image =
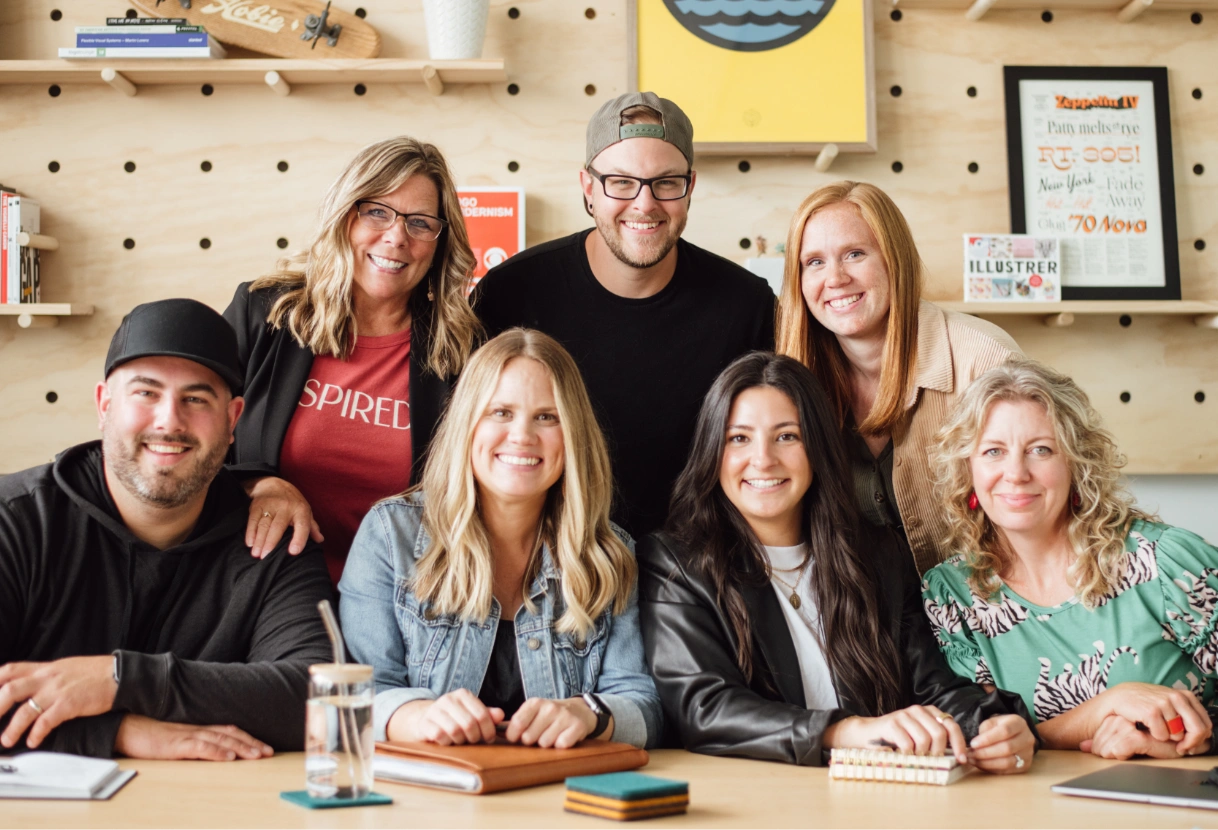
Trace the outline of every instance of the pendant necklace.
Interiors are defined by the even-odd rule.
[[[811,556],[805,562],[798,570],[797,578],[794,584],[789,583],[777,574],[777,570],[771,566],[771,575],[792,592],[787,598],[792,607],[797,610],[801,607],[802,602],[796,591],[797,587],[802,579],[805,570],[811,561]]]

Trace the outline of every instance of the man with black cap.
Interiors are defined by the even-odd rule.
[[[286,541],[266,560],[251,559],[244,541],[249,499],[222,467],[242,405],[242,375],[234,332],[217,312],[194,300],[176,299],[143,304],[126,316],[112,340],[96,396],[102,439],[65,450],[53,463],[0,478],[0,753],[18,746],[90,755],[226,760],[263,757],[278,749],[302,749],[308,665],[330,660],[328,641],[315,606],[331,592],[320,547],[289,557]]]
[[[489,272],[475,290],[474,307],[491,336],[516,325],[539,329],[558,339],[577,361],[610,446],[619,499],[613,510],[614,519],[637,538],[664,523],[673,482],[685,463],[699,406],[714,379],[733,359],[753,349],[773,349],[774,297],[766,282],[737,265],[681,239],[695,183],[692,124],[676,103],[647,92],[625,94],[601,106],[587,126],[586,166],[580,172],[585,207],[596,227],[526,250]]]

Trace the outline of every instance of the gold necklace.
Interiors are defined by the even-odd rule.
[[[793,584],[786,582],[782,577],[778,576],[777,569],[771,565],[771,575],[792,592],[787,598],[792,607],[797,610],[801,607],[802,602],[796,591],[796,589],[802,579],[803,574],[808,565],[811,561],[811,557],[808,557],[805,562],[798,570],[796,582]]]

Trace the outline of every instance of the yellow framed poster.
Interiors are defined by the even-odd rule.
[[[628,0],[631,86],[636,90],[649,90],[679,103],[695,127],[695,151],[706,153],[813,153],[832,143],[842,152],[876,152],[876,140],[871,0]]]

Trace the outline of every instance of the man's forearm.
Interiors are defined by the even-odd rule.
[[[183,660],[169,654],[149,655],[120,650],[120,680],[115,709],[165,721],[201,725],[233,725],[268,743],[277,750],[289,751],[303,749],[305,708],[309,664],[316,661],[307,658],[255,663],[223,663]]]

